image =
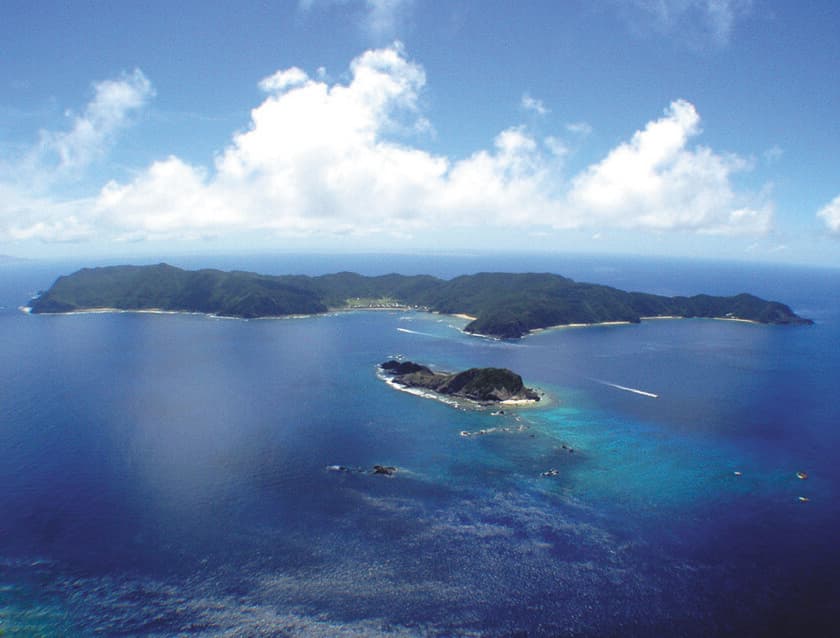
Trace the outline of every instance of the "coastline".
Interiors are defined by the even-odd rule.
[[[138,309],[125,309],[106,307],[86,308],[82,308],[70,311],[62,312],[33,313],[31,307],[27,306],[22,306],[18,309],[27,314],[41,316],[66,316],[100,314],[136,314],[171,315],[202,316],[217,319],[237,319],[248,320],[242,317],[220,315],[209,313],[194,311],[168,310],[158,308]],[[290,314],[285,316],[267,317],[264,318],[275,318],[279,319],[283,318],[292,317]],[[313,315],[301,315],[300,317],[315,316]]]
[[[763,322],[735,317],[688,317],[664,315],[662,316],[650,316],[640,317],[640,320],[644,321],[655,320],[672,320],[695,319],[704,319],[720,321],[728,321],[760,325]]]
[[[547,331],[568,328],[582,328],[604,326],[615,326],[632,325],[633,322],[625,321],[614,321],[610,322],[584,323],[559,324],[540,328],[532,329],[523,334],[521,338],[539,334]],[[469,336],[499,341],[505,338],[476,332],[468,332],[463,329],[459,329],[462,333]]]
[[[346,306],[337,306],[328,308],[328,313],[360,311],[394,311],[398,312],[415,311],[424,311],[423,309],[407,305],[398,305],[388,306],[384,305],[364,306],[344,305]]]
[[[504,407],[513,408],[527,408],[546,407],[553,403],[547,393],[538,388],[532,388],[539,394],[540,400],[520,399],[510,399],[502,401],[494,401],[484,402],[466,398],[442,394],[425,388],[415,388],[398,383],[377,366],[376,376],[393,389],[427,399],[432,399],[458,409],[480,412]]]
[[[755,324],[759,325],[762,323],[757,321],[733,317],[713,317],[709,319],[720,321],[729,321],[741,323]]]
[[[82,308],[64,312],[33,313],[31,306],[18,306],[19,311],[31,315],[69,315],[133,313],[142,314],[203,316],[216,319],[245,320],[270,320],[303,319],[349,312],[369,311],[418,312],[451,317],[467,321],[474,321],[476,317],[463,313],[444,313],[405,305],[399,306],[382,306],[360,307],[348,306],[331,308],[325,313],[276,315],[253,317],[231,316],[197,311],[175,310],[167,310],[159,308],[127,309],[108,307]],[[521,338],[557,329],[619,326],[634,325],[629,321],[608,321],[604,322],[560,324],[528,330]],[[639,317],[641,321],[703,319],[761,325],[758,321],[733,317],[685,317],[673,315]],[[459,332],[468,336],[500,341],[502,337],[475,332],[469,332],[462,328],[458,328]]]
[[[608,322],[585,323],[578,323],[560,324],[529,330],[525,335],[536,334],[546,331],[551,330],[567,328],[583,328],[605,326],[611,326],[632,325],[632,322],[628,321],[606,321]]]
[[[418,388],[413,388],[398,383],[391,378],[387,376],[379,370],[377,370],[377,377],[384,381],[387,385],[393,389],[413,395],[422,398],[435,400],[455,408],[463,410],[469,409],[478,410],[480,406],[477,402],[455,399],[429,390]]]
[[[457,314],[441,313],[422,308],[409,306],[377,307],[356,307],[350,306],[329,308],[326,312],[320,313],[276,315],[270,315],[250,318],[232,315],[221,315],[207,312],[180,310],[167,310],[159,308],[125,309],[110,307],[102,307],[80,308],[69,311],[55,312],[33,313],[31,306],[18,306],[18,310],[26,314],[52,316],[64,316],[94,314],[124,313],[170,315],[182,315],[203,316],[220,319],[259,320],[286,319],[299,319],[333,315],[341,313],[374,311],[411,312],[416,312],[446,316],[467,320],[474,320],[475,318],[465,314]]]
[[[202,316],[215,319],[244,320],[242,321],[266,320],[302,319],[334,315],[345,312],[390,310],[400,312],[416,311],[423,312],[410,307],[390,308],[332,308],[322,313],[273,315],[254,317],[245,317],[233,315],[221,315],[207,312],[180,310],[168,310],[157,308],[131,309],[124,309],[108,307],[82,308],[69,311],[57,312],[33,313],[31,306],[19,306],[18,310],[26,314],[49,316],[66,316],[96,314],[141,314]]]
[[[550,330],[569,328],[580,328],[606,326],[618,326],[633,325],[635,322],[625,321],[607,321],[609,322],[559,324],[542,328],[538,328],[528,331],[523,337],[534,335]],[[746,319],[734,317],[686,317],[675,315],[665,315],[661,316],[646,316],[640,317],[640,321],[677,320],[681,320],[698,319],[703,320],[726,321],[758,325],[762,325],[762,322]],[[466,333],[491,338],[496,338],[488,335],[480,335],[477,333]]]

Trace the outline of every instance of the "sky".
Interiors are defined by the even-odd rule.
[[[24,257],[101,257],[226,252],[352,252],[449,253],[505,251],[654,255],[840,266],[840,4],[835,1],[701,0],[498,1],[372,0],[75,2],[5,0],[0,5],[0,254]]]

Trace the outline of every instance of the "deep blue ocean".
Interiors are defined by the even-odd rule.
[[[712,320],[656,320],[634,325],[554,329],[516,341],[493,341],[460,333],[464,320],[434,314],[372,311],[292,319],[247,321],[190,315],[114,314],[30,316],[17,309],[57,276],[94,263],[0,263],[0,632],[4,636],[541,636],[830,636],[840,631],[840,270],[605,257],[519,256],[289,256],[193,257],[168,260],[178,266],[315,274],[351,269],[364,274],[425,273],[446,277],[485,270],[557,272],[575,279],[664,294],[733,294],[746,291],[787,303],[817,323],[809,327],[781,327]],[[551,397],[538,408],[470,412],[392,389],[377,377],[375,365],[396,354],[449,371],[476,366],[510,367]],[[393,478],[368,473],[374,463],[398,467]],[[366,470],[336,473],[330,464]],[[459,432],[483,430],[485,436],[461,437]]]

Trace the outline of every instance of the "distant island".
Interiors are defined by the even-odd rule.
[[[366,308],[392,308],[413,309],[465,316],[470,320],[464,331],[497,338],[519,338],[532,331],[555,326],[617,322],[637,323],[644,318],[665,317],[734,319],[769,324],[811,325],[812,321],[798,316],[786,304],[761,299],[746,293],[730,297],[703,295],[669,297],[639,292],[627,292],[604,285],[582,283],[551,273],[481,273],[445,280],[427,275],[407,276],[396,274],[369,277],[349,272],[312,277],[300,275],[271,276],[239,271],[227,272],[210,269],[190,271],[164,264],[144,266],[116,266],[84,269],[57,279],[49,289],[30,301],[31,313],[63,313],[101,309],[194,312],[230,317],[250,318],[318,314],[339,309]]]
[[[540,400],[539,393],[524,386],[521,376],[505,368],[472,368],[459,373],[434,372],[428,367],[409,361],[390,360],[380,364],[381,371],[395,383],[406,388],[416,388],[430,390],[438,394],[484,403],[506,402],[511,403],[532,403]]]

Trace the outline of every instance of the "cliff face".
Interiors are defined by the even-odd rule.
[[[407,387],[428,389],[440,394],[468,399],[481,402],[498,402],[512,400],[539,401],[539,395],[531,389],[524,386],[521,376],[507,369],[499,368],[473,368],[457,373],[449,373],[435,372],[425,366],[408,361],[400,362],[391,360],[380,364],[381,369],[397,383]]]

